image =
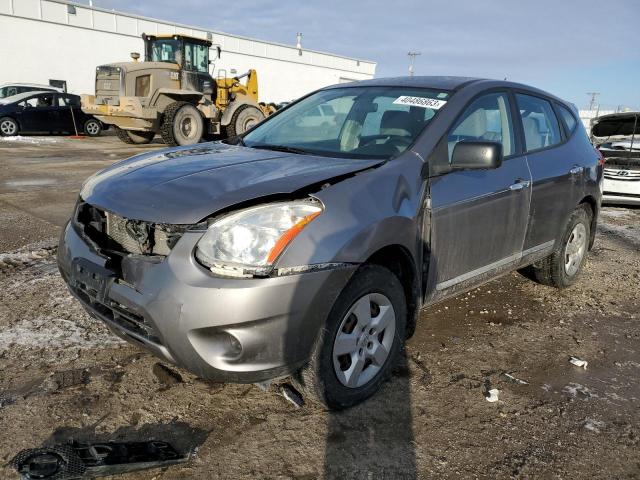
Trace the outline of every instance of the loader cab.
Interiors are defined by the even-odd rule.
[[[182,69],[202,73],[207,73],[209,68],[209,49],[212,44],[210,41],[202,39],[180,35],[160,36],[144,35],[143,39],[145,43],[145,61],[175,63]]]
[[[145,61],[152,62],[174,63],[178,65],[180,73],[181,88],[199,91],[208,94],[215,94],[215,82],[209,72],[209,50],[212,44],[209,40],[180,35],[165,35],[157,36],[142,34],[145,45]]]

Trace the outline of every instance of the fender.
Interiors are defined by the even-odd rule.
[[[236,93],[235,96],[235,100],[230,103],[225,109],[222,115],[221,120],[221,124],[224,126],[229,125],[234,114],[237,109],[245,105],[250,105],[255,107],[260,110],[259,104],[248,96]]]

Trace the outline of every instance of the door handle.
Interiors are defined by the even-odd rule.
[[[570,169],[569,173],[573,175],[581,173],[584,169],[582,166],[574,166],[574,167]]]
[[[530,181],[527,181],[523,180],[524,181],[518,181],[515,183],[509,186],[509,190],[513,191],[521,190],[530,186]]]

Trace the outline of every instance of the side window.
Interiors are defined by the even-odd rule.
[[[50,107],[54,105],[53,101],[53,97],[52,93],[47,95],[42,95],[28,100],[28,104],[29,102],[32,106],[33,105],[32,101],[35,101],[35,105],[37,108],[41,108]]]
[[[570,135],[576,129],[577,122],[574,116],[568,109],[561,105],[557,105],[558,110],[568,132]]]
[[[525,139],[526,150],[530,151],[555,145],[561,143],[561,138],[559,124],[551,105],[550,102],[541,98],[523,94],[516,94],[518,109],[521,115]]]
[[[449,163],[451,160],[454,148],[458,142],[469,141],[492,141],[502,144],[504,157],[515,153],[515,144],[513,127],[507,94],[503,93],[491,93],[478,98],[467,108],[449,133],[448,138]]]
[[[69,100],[67,97],[59,96],[57,98],[57,105],[60,107],[65,107],[70,105]]]

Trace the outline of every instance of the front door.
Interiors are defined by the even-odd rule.
[[[448,133],[448,147],[449,163],[456,143],[466,141],[494,141],[502,144],[504,157],[502,165],[496,169],[482,170],[457,170],[432,178],[430,187],[431,205],[431,242],[430,269],[436,273],[430,272],[429,298],[435,298],[467,288],[515,265],[521,257],[528,221],[531,179],[526,158],[517,149],[509,96],[506,92],[485,93],[470,104]]]
[[[57,108],[54,104],[54,94],[51,93],[37,95],[26,100],[24,109],[22,113],[22,130],[29,132],[46,132],[57,131],[59,120]]]

